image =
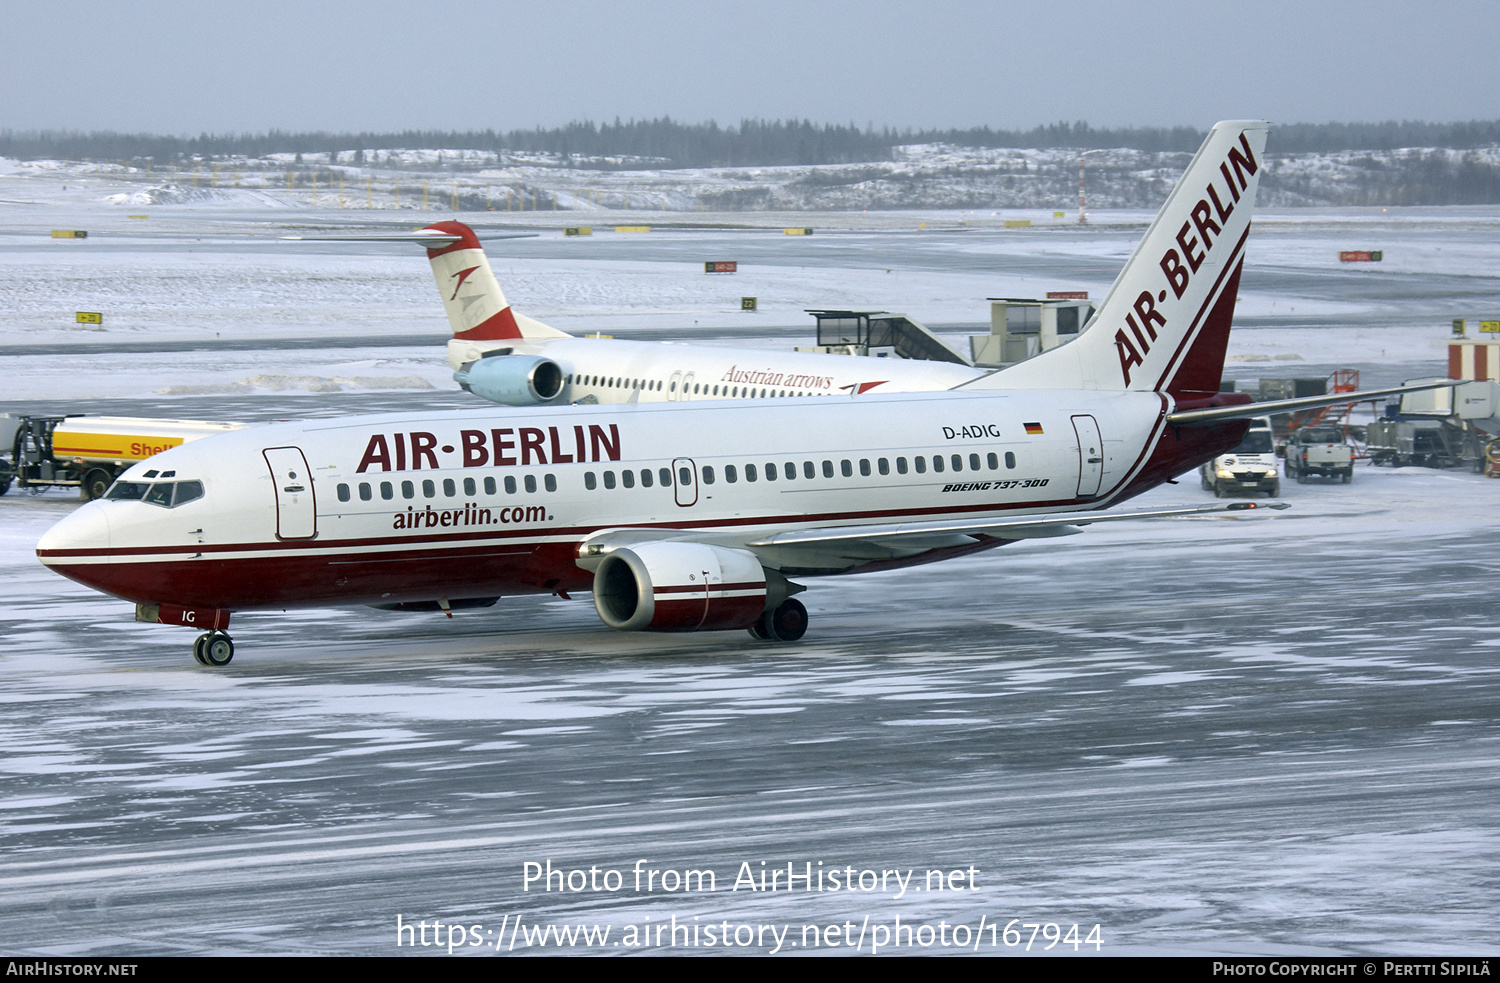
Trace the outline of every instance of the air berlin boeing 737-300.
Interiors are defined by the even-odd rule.
[[[1075,342],[946,392],[862,396],[515,407],[488,405],[457,411],[390,414],[253,427],[184,444],[131,467],[103,499],[85,505],[50,529],[36,549],[43,563],[83,584],[136,603],[137,619],[204,629],[193,650],[200,663],[223,666],[234,654],[226,629],[232,612],[337,604],[457,608],[511,594],[591,591],[600,618],[615,629],[677,631],[746,629],[764,639],[797,639],[806,627],[801,578],[896,568],[982,551],[1023,539],[1061,536],[1098,522],[1254,506],[1103,512],[1237,445],[1252,415],[1336,401],[1327,397],[1250,406],[1248,396],[1218,391],[1268,127],[1260,121],[1216,124],[1102,303],[1093,323]],[[1374,392],[1336,396],[1337,402],[1369,398]]]

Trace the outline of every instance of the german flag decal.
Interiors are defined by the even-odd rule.
[[[1023,424],[1025,430],[1028,435],[1043,435],[1043,426],[1038,422],[1028,422]]]

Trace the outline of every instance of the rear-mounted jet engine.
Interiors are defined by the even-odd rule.
[[[497,352],[467,363],[454,373],[455,380],[466,390],[488,401],[503,405],[522,406],[544,403],[556,398],[562,390],[564,377],[561,367],[553,360],[538,356],[504,354]]]

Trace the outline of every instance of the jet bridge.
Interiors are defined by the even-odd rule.
[[[817,320],[817,345],[813,347],[798,347],[798,351],[829,354],[846,354],[946,362],[964,365],[973,363],[952,349],[924,326],[904,315],[878,311],[826,310],[807,310]]]

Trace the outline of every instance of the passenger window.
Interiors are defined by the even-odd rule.
[[[952,471],[958,472],[963,470],[963,457],[959,454],[954,454],[951,458]]]
[[[536,493],[537,489],[537,484],[535,475],[529,474],[524,477],[524,483],[527,493],[532,494]]]
[[[497,491],[496,481],[493,476],[488,476],[483,479],[483,486],[486,495],[495,495]]]
[[[754,482],[758,480],[758,470],[756,465],[752,463],[745,465],[745,476],[747,482]],[[767,468],[767,474],[768,480],[774,480],[775,476],[775,468],[772,466]]]
[[[840,468],[841,472],[844,477],[852,477],[853,471],[851,460],[845,459],[841,461]]]
[[[670,469],[663,467],[658,470],[659,483],[663,488],[672,486],[672,481]]]
[[[433,480],[427,479],[423,479],[422,486],[423,497],[430,499],[436,497],[436,486]]]
[[[183,481],[178,483],[172,504],[174,508],[189,502],[202,498],[204,494],[203,485],[198,481]]]
[[[898,457],[896,461],[896,469],[899,474],[904,474],[908,473],[908,465],[907,460],[903,457]]]
[[[647,468],[642,468],[640,474],[640,480],[642,487],[649,488],[653,486],[653,474],[651,469]]]
[[[796,478],[796,470],[794,462],[785,462],[784,467],[784,474],[787,479],[791,480]]]
[[[726,482],[731,483],[736,483],[738,479],[737,467],[733,465],[726,465],[724,468],[724,474]]]
[[[382,500],[390,500],[394,498],[394,487],[392,483],[388,481],[384,481],[380,483],[380,492]]]
[[[977,453],[969,454],[970,469],[977,471],[981,469],[980,458]]]
[[[614,489],[616,486],[616,478],[614,472],[610,471],[605,471],[603,474],[603,481],[605,489]]]
[[[359,496],[362,501],[370,501],[373,497],[372,489],[369,483],[361,482],[358,487]],[[147,501],[152,500],[148,494]]]
[[[997,470],[999,467],[999,463],[998,456],[992,452],[988,454],[986,459],[988,468],[991,470]]]
[[[804,476],[808,479],[811,479],[815,478],[816,474],[814,463],[810,461],[805,461],[803,469]]]
[[[584,473],[584,483],[587,490],[595,490],[597,487],[597,480],[595,475],[592,471]]]
[[[475,480],[471,477],[467,477],[463,479],[464,494],[467,496],[475,496],[477,493],[477,486]]]
[[[557,483],[555,475],[551,473],[544,474],[544,487],[547,492],[554,492],[557,490]]]
[[[822,463],[822,471],[825,478],[832,478],[834,475],[834,470],[832,462],[829,460],[824,460]]]
[[[768,463],[765,467],[765,472],[766,480],[771,481],[777,480],[778,472],[774,463]],[[753,470],[754,466],[752,465],[748,467]]]
[[[340,483],[337,487],[337,497],[340,502],[348,502],[351,498],[350,487],[346,484]],[[115,489],[112,489],[107,498],[114,499],[120,497],[115,494]]]
[[[692,485],[692,475],[691,470],[687,467],[680,467],[678,473],[680,485],[684,487],[688,487]]]
[[[860,464],[860,472],[862,476],[871,476],[871,467],[869,459],[861,459]]]
[[[702,477],[703,483],[709,485],[713,484],[715,479],[714,472],[714,468],[711,466],[704,466],[702,469]]]
[[[926,472],[926,458],[924,457],[918,456],[913,459],[916,473],[921,474]]]
[[[409,500],[415,498],[415,487],[413,481],[402,481],[401,488],[403,498]]]
[[[877,463],[879,472],[882,475],[888,475],[890,472],[890,467],[888,459],[884,458],[880,458]]]
[[[457,491],[456,482],[452,479],[443,479],[443,492],[446,497],[456,497]]]
[[[1005,461],[1007,469],[1014,469],[1016,466],[1016,455],[1012,452],[1006,452],[1005,457]]]
[[[934,455],[932,461],[934,473],[940,473],[944,471],[944,462],[941,455]]]
[[[635,475],[633,471],[629,470],[622,470],[620,477],[624,488],[629,489],[635,487]]]
[[[504,479],[504,486],[506,493],[512,495],[517,493],[517,484],[514,476],[506,476]]]
[[[144,502],[170,508],[174,484],[170,482],[162,482],[152,486],[143,498]],[[361,487],[368,490],[368,484]]]

